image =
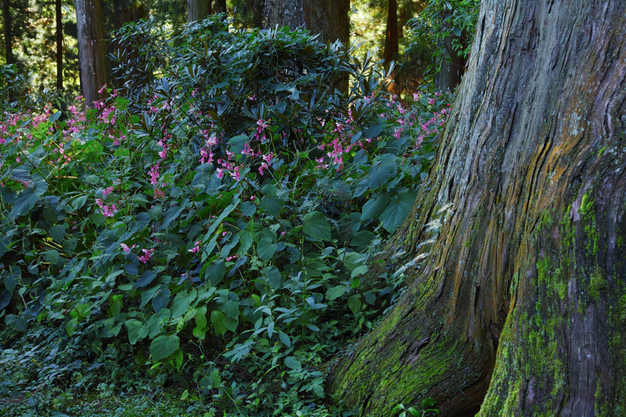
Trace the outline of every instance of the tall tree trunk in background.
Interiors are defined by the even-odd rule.
[[[347,45],[349,38],[349,24],[348,13],[350,6],[349,0],[265,0],[266,26],[272,28],[276,26],[288,26],[292,29],[304,27],[313,35],[319,34],[319,40],[324,43],[331,42],[338,40]]]
[[[105,93],[100,94],[98,91],[103,85],[108,83],[108,76],[104,30],[103,14],[101,0],[75,0],[78,32],[78,42],[81,72],[81,82],[83,95],[88,106],[92,107],[94,101],[104,97]]]
[[[253,24],[255,28],[261,28],[263,25],[263,18],[264,0],[249,0],[249,4],[253,11]]]
[[[442,59],[441,66],[436,78],[437,85],[440,90],[453,90],[460,84],[465,68],[465,59],[459,55],[453,48],[453,40],[457,40],[461,38],[454,35],[450,35],[443,40],[445,53]],[[443,14],[443,19],[449,16],[450,12],[446,10]]]
[[[398,28],[397,0],[388,0],[385,44],[384,55],[385,65],[388,69],[399,51]],[[390,92],[399,95],[401,91],[401,87],[400,84],[396,78],[397,74],[397,71],[393,71],[390,75],[392,79],[388,80],[388,84],[387,87]]]
[[[187,0],[187,19],[188,23],[200,20],[212,13],[211,6],[211,0]]]
[[[215,0],[215,12],[218,13],[226,13],[227,11],[226,0]]]
[[[12,21],[10,9],[10,0],[3,0],[3,15],[4,25],[5,47],[5,54],[6,64],[10,64],[15,63],[12,48],[12,31],[11,29],[12,25]]]
[[[398,37],[398,19],[397,0],[388,0],[386,31],[384,57],[387,64],[389,64],[399,52]]]
[[[329,380],[329,394],[358,409],[361,416],[387,416],[396,404],[419,406],[422,399],[433,396],[442,415],[449,416],[547,415],[554,416],[622,415],[626,409],[626,218],[626,57],[626,3],[621,0],[554,1],[486,0],[482,6],[469,66],[460,87],[427,185],[423,186],[410,216],[389,244],[387,270],[405,274],[408,287],[388,316],[333,368]],[[437,231],[433,244],[418,245]]]
[[[63,32],[62,9],[62,0],[56,0],[55,8],[56,20],[56,59],[57,75],[56,86],[58,90],[63,90]]]

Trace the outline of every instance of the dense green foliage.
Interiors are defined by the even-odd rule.
[[[27,110],[3,114],[0,128],[0,341],[7,349],[0,355],[0,366],[20,376],[19,385],[4,372],[0,378],[1,395],[44,389],[45,395],[32,395],[28,406],[42,414],[67,406],[52,391],[80,393],[114,388],[130,392],[143,389],[140,374],[159,384],[173,383],[182,386],[184,399],[203,400],[207,406],[200,412],[236,415],[332,415],[324,405],[324,365],[348,339],[366,330],[398,294],[402,275],[383,273],[375,289],[361,290],[359,278],[368,271],[383,241],[402,224],[414,202],[417,188],[433,157],[436,138],[447,114],[448,97],[420,91],[406,104],[385,93],[380,66],[368,58],[359,63],[340,44],[320,45],[305,32],[278,30],[236,31],[218,16],[187,27],[177,35],[164,34],[147,20],[118,32],[119,41],[133,47],[133,59],[144,60],[140,71],[124,74],[127,89],[109,91],[109,97],[87,111],[79,100],[64,113],[47,106],[42,114]],[[333,87],[350,76],[351,88],[346,95]]]
[[[470,52],[480,7],[480,0],[431,0],[422,12],[407,22],[411,29],[408,38],[410,42],[407,48],[407,57],[422,57],[423,62],[427,60],[431,77],[438,73],[443,60],[450,56],[453,51],[462,57],[467,58]],[[447,50],[445,40],[450,37],[452,51]]]

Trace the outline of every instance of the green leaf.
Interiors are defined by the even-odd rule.
[[[279,337],[283,344],[287,347],[291,347],[291,341],[288,335],[282,331],[279,331]]]
[[[352,270],[351,277],[351,279],[353,279],[358,276],[367,273],[369,269],[367,265],[361,265]]]
[[[39,180],[41,181],[35,181],[35,186],[27,188],[18,195],[16,199],[9,217],[12,220],[20,216],[28,214],[34,207],[42,195],[47,191],[48,185],[45,181]]]
[[[274,218],[279,218],[280,212],[284,205],[284,201],[280,198],[274,195],[267,195],[262,198],[260,202],[260,206],[264,212],[268,214]]]
[[[222,260],[221,262],[214,263],[207,267],[204,274],[204,278],[209,281],[211,286],[215,287],[221,282],[224,277],[226,270],[225,264]]]
[[[326,298],[330,301],[334,300],[342,296],[347,292],[345,291],[349,288],[345,285],[340,285],[331,288],[327,290],[326,294]]]
[[[358,313],[360,309],[362,304],[360,300],[359,301],[360,295],[361,294],[356,294],[349,297],[348,302],[348,306],[354,315]]]
[[[236,301],[232,300],[228,300],[227,302],[220,306],[220,311],[222,311],[227,317],[236,318],[239,316],[239,305]]]
[[[368,230],[362,230],[364,231],[357,232],[354,236],[351,241],[351,246],[358,249],[363,248],[367,248],[373,241],[377,237],[374,233]]]
[[[90,184],[97,184],[100,180],[100,176],[92,174],[85,177],[85,181],[89,183]]]
[[[128,333],[129,341],[132,346],[147,336],[149,332],[148,326],[138,320],[134,319],[128,319],[125,323]]]
[[[317,211],[313,211],[304,216],[304,222],[302,228],[303,232],[310,237],[316,240],[320,240],[331,241],[331,230],[330,225],[327,220],[325,216],[321,213]]]
[[[139,278],[135,284],[135,288],[142,288],[150,284],[157,276],[157,272],[153,270],[148,270],[150,271],[144,271]]]
[[[78,239],[74,238],[67,240],[65,240],[62,245],[63,250],[66,254],[70,256],[73,255],[78,243]]]
[[[52,249],[44,252],[43,253],[44,259],[48,262],[53,265],[56,265],[59,259],[59,252],[56,250]]]
[[[226,316],[222,312],[218,310],[215,310],[211,312],[211,322],[215,330],[218,334],[223,335],[226,333],[227,329],[225,325],[224,324],[224,320]]]
[[[66,234],[65,229],[65,225],[54,225],[56,226],[52,226],[49,230],[49,233],[53,240],[58,243],[62,243],[64,239]]]
[[[175,319],[182,316],[188,311],[190,303],[192,297],[184,290],[176,295],[172,303],[171,310],[172,314],[171,318]]]
[[[391,233],[395,232],[397,229],[404,221],[411,210],[416,197],[416,191],[412,191],[405,189],[400,191],[396,197],[392,198],[389,205],[380,216],[380,219],[384,228]]]
[[[371,191],[377,189],[385,185],[391,178],[395,176],[397,169],[397,156],[390,154],[384,154],[375,158],[368,174],[368,187]]]
[[[150,346],[150,353],[154,361],[160,361],[168,357],[178,350],[180,345],[180,340],[178,336],[174,335],[163,335],[159,336],[153,340]]]
[[[290,356],[285,358],[284,362],[286,366],[293,370],[300,371],[302,370],[302,367],[300,361],[298,360],[293,356]]]
[[[268,238],[262,238],[259,242],[257,246],[257,251],[259,258],[263,261],[269,261],[273,256],[277,249],[277,244],[272,243],[272,239]]]
[[[212,384],[213,388],[217,389],[218,388],[221,386],[221,377],[219,371],[220,370],[214,369],[211,373],[210,377]]]
[[[387,205],[389,201],[389,195],[386,190],[377,193],[364,204],[362,210],[362,220],[372,219],[376,217],[383,212]]]
[[[157,292],[156,296],[152,299],[152,303],[154,311],[158,313],[165,307],[166,307],[169,302],[170,298],[170,291],[168,288],[164,288]]]

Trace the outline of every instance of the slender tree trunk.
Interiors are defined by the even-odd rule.
[[[288,26],[292,29],[303,27],[315,35],[319,34],[319,40],[324,43],[339,41],[347,45],[349,38],[349,26],[348,13],[350,6],[349,0],[265,0],[266,25],[271,28],[277,26]]]
[[[460,84],[465,68],[465,59],[459,55],[453,48],[453,40],[458,40],[459,36],[450,35],[443,40],[445,54],[441,57],[442,61],[440,69],[437,75],[437,85],[440,90],[452,90]],[[443,19],[449,16],[449,12],[444,12]]]
[[[12,21],[10,7],[10,0],[4,0],[3,3],[4,34],[5,38],[5,54],[6,64],[10,64],[15,63],[12,48]]]
[[[187,0],[187,19],[189,23],[199,20],[211,14],[212,13],[211,6],[211,0]]]
[[[391,62],[399,52],[398,37],[398,23],[397,4],[397,0],[388,0],[386,31],[384,58],[387,64]]]
[[[227,11],[226,0],[215,0],[215,12],[218,13],[226,13]]]
[[[106,93],[98,93],[102,86],[108,83],[108,72],[107,67],[102,5],[100,0],[75,0],[77,20],[79,53],[81,70],[81,83],[84,97],[87,105],[92,107],[94,101],[104,97]]]
[[[253,11],[253,24],[255,28],[259,28],[263,27],[263,18],[264,0],[250,0],[249,4]]]
[[[387,270],[405,274],[408,288],[388,316],[332,369],[329,392],[366,416],[387,416],[396,404],[419,406],[423,398],[434,397],[442,416],[487,416],[540,415],[561,416],[622,415],[626,409],[626,218],[626,57],[626,3],[620,0],[553,1],[487,0],[483,3],[468,70],[460,86],[433,168],[429,184],[422,187],[413,211],[388,247]],[[417,245],[430,239],[438,229],[433,244]]]
[[[63,90],[63,31],[62,10],[61,6],[62,0],[56,0],[56,11],[56,56],[57,78],[56,86],[58,90]]]

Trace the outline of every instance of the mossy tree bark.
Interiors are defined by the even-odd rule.
[[[626,254],[626,48],[626,3],[620,0],[583,0],[570,2],[558,0],[484,0],[468,70],[462,82],[427,185],[423,187],[412,213],[389,245],[387,268],[405,268],[407,289],[389,315],[332,368],[328,391],[365,416],[387,416],[396,404],[419,405],[423,398],[434,397],[443,416],[482,415],[621,415],[626,412]],[[437,231],[432,244],[424,244]]]

